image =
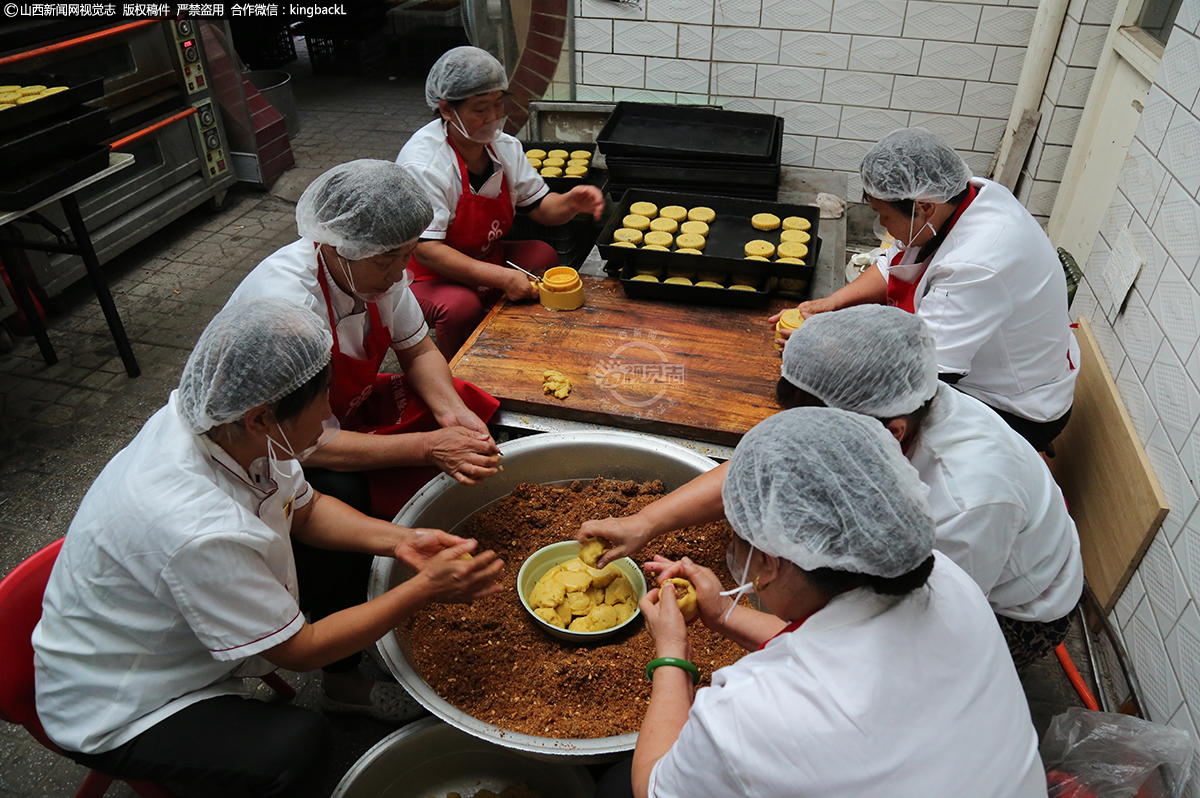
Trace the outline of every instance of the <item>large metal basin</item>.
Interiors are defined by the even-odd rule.
[[[438,528],[458,534],[471,516],[509,494],[518,483],[526,482],[555,485],[601,476],[613,479],[662,480],[670,491],[717,466],[713,460],[681,446],[631,432],[574,432],[536,435],[501,445],[505,471],[474,487],[461,486],[443,473],[424,486],[399,513],[394,521],[405,526]],[[439,697],[410,663],[411,649],[405,636],[391,633],[378,642],[379,649],[392,674],[428,710],[451,725],[482,739],[541,758],[572,757],[582,763],[607,760],[634,749],[637,733],[585,740],[534,736],[505,730],[469,715]],[[368,594],[373,599],[408,578],[405,569],[390,558],[375,558]],[[508,563],[506,578],[514,578],[520,563]]]

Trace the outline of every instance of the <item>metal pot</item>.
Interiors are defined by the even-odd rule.
[[[542,434],[502,444],[504,471],[475,487],[462,486],[443,473],[425,485],[398,514],[394,522],[410,527],[438,528],[460,534],[468,519],[509,494],[519,482],[558,485],[602,476],[609,479],[661,480],[670,491],[715,467],[715,461],[676,444],[633,433],[596,431]],[[573,757],[579,762],[604,761],[634,749],[637,733],[594,739],[569,739],[535,736],[505,730],[462,712],[440,697],[422,678],[410,661],[411,649],[405,636],[392,632],[377,644],[392,674],[427,709],[450,724],[476,737],[541,758]],[[375,558],[369,588],[369,598],[376,598],[408,577],[406,570],[390,558]]]
[[[520,781],[547,798],[591,798],[594,790],[593,781],[586,769],[563,761],[556,763],[538,762],[470,736],[434,718],[426,718],[390,734],[364,754],[346,773],[333,793],[331,798],[424,798],[456,792],[462,795],[472,795],[485,788],[497,792]]]

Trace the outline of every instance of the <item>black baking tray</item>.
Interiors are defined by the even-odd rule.
[[[0,210],[7,211],[23,210],[106,168],[109,162],[110,146],[105,144],[95,146],[48,161],[41,167],[24,173],[0,175]]]
[[[0,133],[0,163],[17,165],[13,171],[23,171],[26,165],[34,166],[43,161],[52,159],[61,152],[78,151],[99,143],[107,137],[109,128],[107,109],[81,105],[69,109],[52,118],[39,120],[31,124]]]
[[[728,111],[697,106],[619,102],[597,137],[597,144],[606,157],[661,158],[692,160],[716,160],[746,162],[778,162],[783,122],[782,118],[768,114]]]
[[[805,281],[804,294],[811,289],[812,279],[821,246],[819,235],[819,209],[815,206],[783,204],[754,199],[655,191],[646,189],[631,189],[625,193],[598,238],[598,248],[602,257],[619,272],[626,294],[631,297],[743,307],[761,304],[780,281]],[[621,227],[631,205],[638,201],[649,201],[658,206],[679,205],[686,207],[706,206],[714,210],[716,217],[710,228],[703,254],[695,255],[611,246],[614,232]],[[754,214],[767,212],[782,217],[802,216],[811,222],[809,249],[804,265],[745,260],[744,244],[753,239],[767,240],[778,245],[781,231],[757,231],[749,220]],[[631,279],[639,270],[659,277],[680,276],[696,280],[701,272],[726,286],[733,282],[756,285],[757,291],[751,292],[637,281]]]
[[[573,187],[581,184],[594,186],[603,189],[608,177],[606,170],[594,168],[589,161],[589,170],[587,175],[580,179],[575,179],[562,177],[556,178],[543,178],[551,191],[561,193],[568,191]],[[596,149],[595,143],[573,142],[533,141],[529,142],[521,142],[524,151],[537,148],[549,151],[555,149],[562,149],[570,152],[576,150],[586,150],[592,153],[590,161],[595,159]]]
[[[22,105],[0,110],[0,132],[26,126],[101,96],[103,89],[103,78],[99,76],[61,75],[37,72],[30,73],[10,72],[0,72],[0,85],[23,85],[69,86],[68,90]]]
[[[679,194],[698,194],[760,200],[768,202],[776,202],[778,190],[776,186],[765,187],[720,185],[659,181],[650,186],[643,184],[628,185],[611,180],[607,187],[611,196],[620,196],[629,191],[653,190]]]

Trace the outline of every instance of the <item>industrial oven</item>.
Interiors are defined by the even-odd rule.
[[[209,68],[199,27],[204,21],[156,19],[119,23],[0,54],[0,71],[46,72],[62,75],[99,75],[104,77],[104,93],[97,102],[108,108],[112,150],[133,154],[134,165],[80,191],[76,197],[102,264],[204,202],[218,208],[230,186],[236,182],[220,112],[211,90]],[[34,275],[47,294],[55,295],[85,274],[79,257],[30,253]],[[51,222],[66,227],[56,208],[45,209]],[[26,236],[49,235],[32,225],[21,225]]]

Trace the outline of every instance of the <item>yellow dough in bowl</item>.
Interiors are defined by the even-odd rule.
[[[655,218],[658,214],[658,209],[656,205],[649,202],[642,201],[632,203],[629,209],[631,213],[641,215],[651,219]]]
[[[687,234],[693,234],[703,236],[707,236],[709,232],[709,224],[699,221],[686,221],[680,227],[680,232]]]
[[[659,210],[659,215],[680,222],[687,220],[688,210],[680,206],[666,206]]]
[[[650,221],[649,226],[651,230],[674,234],[678,230],[679,222],[668,218],[660,217]]]
[[[785,242],[806,243],[810,241],[811,237],[808,232],[799,230],[785,230],[780,233],[780,238],[781,242]]]
[[[598,538],[590,538],[581,545],[581,549],[579,555],[579,560],[591,568],[596,568],[598,560],[607,551],[612,547],[603,540]]]
[[[785,218],[782,222],[782,226],[784,230],[800,230],[802,231],[811,229],[811,223],[807,218],[793,216]]]
[[[770,213],[760,213],[752,216],[751,221],[752,226],[757,230],[768,231],[779,228],[781,223],[779,217]]]
[[[778,250],[779,257],[785,257],[802,258],[808,254],[808,248],[806,244],[793,242],[784,242],[779,245]]]
[[[645,234],[644,240],[647,245],[657,245],[665,247],[670,247],[675,238],[669,233],[661,231],[652,231]]]
[[[615,241],[627,242],[633,245],[641,244],[643,237],[643,233],[636,229],[622,228],[614,232],[613,236]]]
[[[676,240],[676,245],[682,249],[703,250],[706,244],[706,240],[703,236],[692,233],[683,233]]]
[[[744,250],[745,256],[754,256],[768,258],[775,253],[775,245],[770,242],[759,239],[750,241],[745,244]]]

